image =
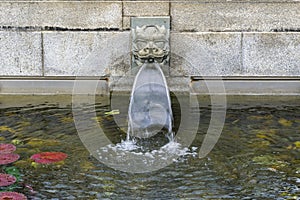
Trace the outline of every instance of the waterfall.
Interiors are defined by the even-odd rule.
[[[170,138],[169,137],[170,141],[173,137],[172,136],[173,117],[170,96],[168,87],[166,81],[166,79],[159,64],[154,62],[150,63],[147,62],[142,65],[135,78],[133,86],[131,93],[130,102],[128,112],[128,127],[127,138],[129,139],[130,136],[141,138],[148,138],[153,136],[161,131],[166,131]]]

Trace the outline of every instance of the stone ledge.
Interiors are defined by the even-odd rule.
[[[219,93],[219,89],[212,88],[208,91],[205,81],[209,82],[210,86],[219,85],[213,83],[217,80],[208,80],[190,81],[190,79],[185,78],[177,80],[167,79],[171,91],[181,92],[180,91],[186,92],[188,87],[191,86],[193,92],[190,94],[203,95],[274,95],[297,96],[299,103],[300,89],[300,80],[235,80],[218,80],[218,83],[222,82],[226,93]],[[0,79],[0,95],[43,95],[72,94],[75,81],[82,86],[77,92],[76,94],[93,95],[96,93],[98,95],[109,95],[108,81],[104,80],[32,80],[28,79],[24,80],[21,79],[17,80],[6,80]],[[118,95],[118,93],[127,92],[126,94],[130,94],[131,88],[121,90],[117,90],[113,91]],[[181,88],[174,87],[174,81],[176,81],[187,85],[181,85]],[[94,89],[96,85],[96,92]]]
[[[0,31],[0,44],[1,48],[0,55],[0,76],[43,76],[42,61],[42,44],[41,33],[37,32],[10,32]]]
[[[286,2],[293,3],[299,3],[299,0],[170,0],[171,3],[184,3],[182,2],[189,3],[288,3]],[[136,1],[134,0],[126,0],[129,1]]]
[[[108,84],[106,80],[35,80],[29,79],[23,80],[25,79],[13,80],[15,79],[7,80],[0,80],[0,95],[48,95],[69,94],[73,94],[74,87],[75,83],[82,86],[76,90],[78,95],[82,94],[85,95],[94,95],[95,93],[101,95],[108,95]]]
[[[86,29],[107,28],[111,28],[122,29],[122,2],[95,2],[97,1],[89,2],[86,1],[82,2],[78,1],[64,2],[66,1],[58,2],[60,1],[52,2],[25,2],[21,1],[19,2],[0,2],[0,26],[21,27],[45,27],[68,28],[82,28]]]
[[[221,80],[205,80],[193,81],[191,85],[195,94],[218,95],[296,95],[300,96],[300,80],[225,80],[219,79]],[[213,86],[219,86],[223,84],[226,93],[219,93],[220,89]],[[208,90],[207,85],[210,85],[210,90]]]

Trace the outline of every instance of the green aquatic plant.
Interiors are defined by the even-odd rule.
[[[20,182],[21,178],[21,174],[18,168],[14,166],[8,166],[10,167],[4,166],[2,170],[7,174],[12,176],[15,177],[15,181],[14,184],[12,184],[2,189],[1,191],[13,191],[17,189],[18,187],[19,189],[18,183]]]
[[[14,166],[8,166],[10,167],[5,167],[4,170],[6,173],[11,175],[15,177],[16,177],[16,181],[18,182],[21,178],[21,174],[18,168]]]
[[[258,164],[263,165],[270,168],[268,168],[268,169],[276,171],[278,169],[279,169],[283,168],[287,166],[287,163],[283,161],[278,159],[276,156],[272,155],[261,155],[253,158],[252,161],[253,161]]]
[[[15,145],[23,144],[23,141],[19,139],[14,139],[10,142]]]

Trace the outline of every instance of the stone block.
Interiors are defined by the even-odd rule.
[[[49,1],[33,2],[15,1],[17,2],[0,2],[0,25],[3,27],[15,27],[19,28],[26,27],[44,27],[68,29],[90,29],[109,28],[122,29],[122,6],[121,2],[104,2],[90,1],[92,2],[85,1],[81,2],[71,1],[57,1],[53,2]]]
[[[123,6],[123,14],[126,16],[168,16],[169,14],[169,2],[162,2],[154,1],[156,2],[146,1],[142,2],[140,1],[136,2],[132,1],[124,1]]]
[[[130,65],[130,45],[129,32],[46,32],[44,35],[44,62],[45,76],[94,76],[117,75],[121,75],[128,70]]]
[[[280,2],[274,3],[263,1],[266,3],[238,2],[228,3],[230,2],[208,3],[192,1],[192,2],[183,2],[179,3],[173,2],[171,6],[172,26],[174,31],[203,31],[201,32],[210,31],[270,31],[293,30],[299,30],[300,24],[300,2]]]
[[[232,76],[240,75],[242,66],[241,63],[241,33],[173,33],[171,36],[171,52],[170,75],[173,76]]]
[[[122,24],[123,22],[123,30],[130,30],[131,26],[130,28],[131,24],[130,19],[131,21],[130,17],[126,16],[124,16],[123,19]]]
[[[251,76],[300,76],[300,33],[290,33],[243,33],[243,74]]]
[[[41,33],[37,32],[12,32],[0,31],[0,44],[1,48],[0,55],[0,76],[42,76],[42,52],[41,37]]]

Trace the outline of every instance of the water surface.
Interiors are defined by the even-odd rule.
[[[134,174],[117,171],[106,166],[91,156],[80,141],[75,128],[72,115],[71,105],[55,103],[55,97],[50,101],[29,101],[34,103],[20,106],[16,105],[2,104],[0,111],[0,143],[16,143],[17,151],[21,156],[20,160],[11,165],[20,170],[21,180],[16,184],[14,191],[25,193],[30,199],[188,199],[300,199],[300,106],[291,102],[275,103],[271,99],[264,103],[255,102],[255,104],[246,102],[233,104],[228,108],[225,126],[220,139],[214,149],[206,158],[202,159],[192,155],[181,157],[175,162],[167,167],[154,172],[142,174]],[[98,120],[110,139],[116,144],[127,137],[122,127],[117,127],[114,121],[114,116],[106,113],[112,109],[102,99],[96,104],[97,118],[92,120]],[[64,162],[48,165],[36,165],[29,159],[31,155],[43,151],[59,151],[67,153],[69,157]],[[210,120],[210,106],[200,106],[201,121],[198,133],[191,147],[200,147]],[[177,105],[173,103],[175,123],[178,123],[179,113]],[[119,116],[128,114],[120,112]],[[156,139],[149,142],[156,143]],[[30,190],[31,186],[34,192]],[[5,166],[0,169],[4,170]]]

